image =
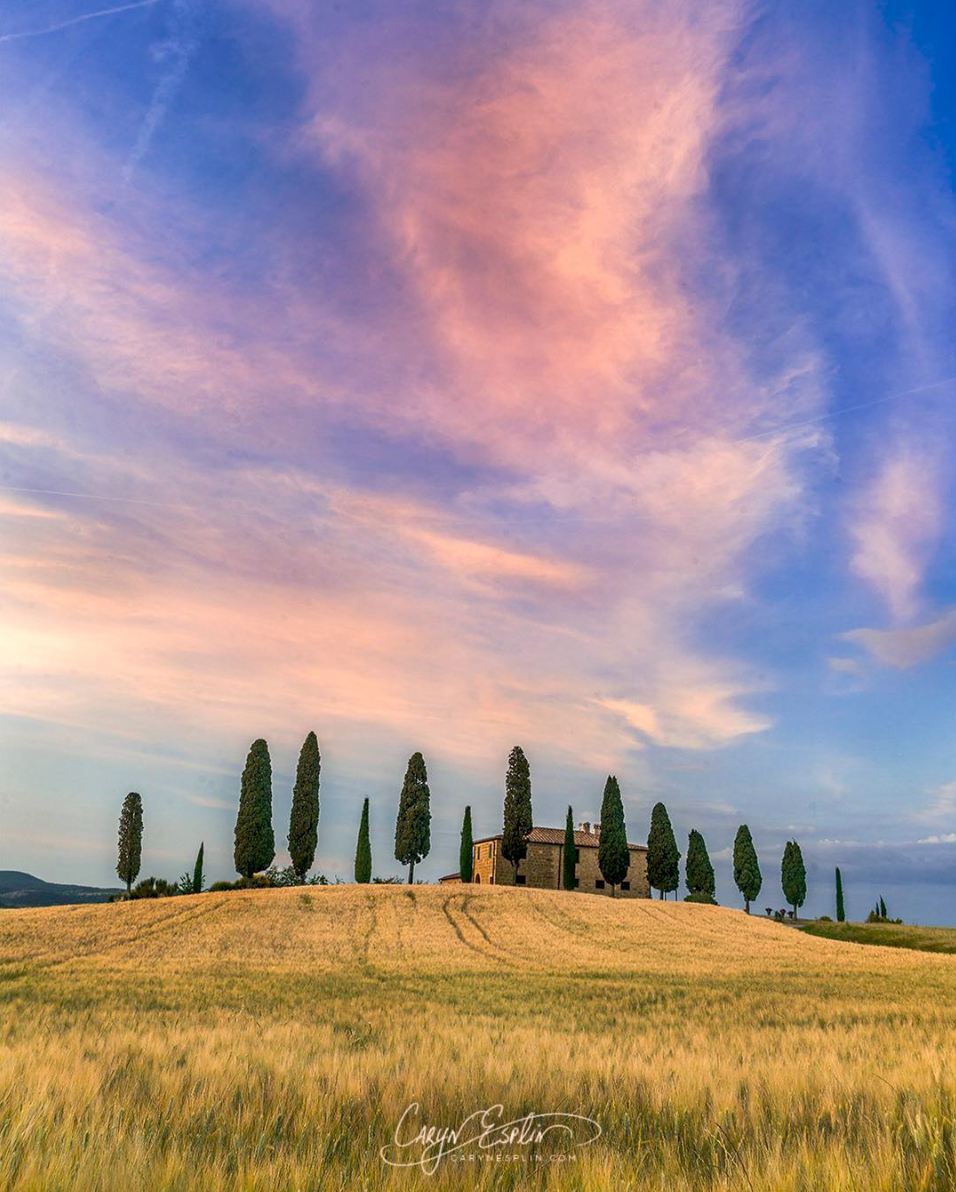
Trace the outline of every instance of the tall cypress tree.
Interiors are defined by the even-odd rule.
[[[249,879],[257,872],[268,867],[274,858],[275,846],[272,822],[272,772],[270,755],[266,741],[258,738],[251,746],[241,780],[240,802],[235,831],[234,860],[237,872]]]
[[[356,883],[367,884],[371,881],[372,864],[369,825],[369,799],[367,796],[364,800],[358,835],[354,871],[354,875]]]
[[[320,755],[316,734],[310,730],[300,751],[293,793],[288,841],[292,866],[299,882],[303,882],[314,861],[317,844],[317,834],[319,818]]]
[[[880,895],[879,902],[879,913],[880,917],[884,920],[888,918],[888,914],[886,906],[884,899]]]
[[[430,797],[425,762],[421,753],[417,751],[409,760],[403,785],[396,825],[395,856],[398,861],[409,866],[408,883],[412,884],[415,865],[428,854],[430,847]]]
[[[192,893],[198,893],[202,892],[203,884],[204,842],[201,842],[195,864],[192,885]]]
[[[143,818],[142,799],[138,792],[129,792],[124,800],[119,821],[117,874],[126,884],[127,893],[130,893],[132,883],[138,875],[141,865]]]
[[[651,824],[648,839],[647,868],[648,883],[651,887],[659,890],[661,899],[670,891],[676,891],[679,885],[679,865],[680,855],[666,808],[663,803],[659,802],[652,809]]]
[[[838,922],[845,922],[844,896],[841,872],[838,866],[835,871],[836,895],[836,917]]]
[[[563,886],[565,890],[574,890],[576,877],[576,849],[572,808],[568,806],[563,853]]]
[[[685,873],[689,897],[699,901],[709,900],[715,903],[715,876],[703,836],[697,829],[690,831]]]
[[[462,883],[471,883],[473,874],[473,838],[471,810],[470,806],[466,806],[463,819],[461,834],[459,875]]]
[[[599,867],[605,880],[611,885],[612,896],[616,896],[616,887],[627,877],[630,861],[622,799],[618,782],[615,776],[611,775],[607,779],[603,796],[598,854]]]
[[[516,885],[518,864],[527,855],[527,840],[533,827],[532,813],[530,767],[524,752],[519,746],[515,746],[510,753],[506,777],[503,821],[502,856],[512,863]]]
[[[783,891],[787,902],[792,907],[795,919],[797,910],[803,905],[806,897],[806,872],[799,844],[794,841],[788,841],[785,846],[781,867],[781,879]]]
[[[759,894],[762,884],[762,878],[756,853],[749,827],[745,824],[739,826],[735,837],[733,854],[734,880],[744,899],[746,913],[750,914],[750,904]]]

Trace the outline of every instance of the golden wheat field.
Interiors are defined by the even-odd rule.
[[[14,911],[0,915],[0,994],[3,1000],[0,1090],[0,1188],[22,1192],[104,1192],[107,1188],[185,1192],[399,1189],[739,1190],[875,1192],[956,1188],[956,957],[831,942],[728,909],[503,888],[346,887],[210,893],[152,902]],[[531,1113],[576,1113],[596,1120],[601,1136],[560,1156],[543,1145],[447,1155],[430,1174],[420,1166],[389,1168],[380,1156],[410,1102],[421,1105],[421,1122],[446,1126],[499,1103],[507,1121]]]

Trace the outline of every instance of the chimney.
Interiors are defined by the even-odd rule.
[[[593,832],[595,836],[599,837],[601,829],[601,823],[597,823],[593,825]]]
[[[590,835],[591,827],[590,823],[584,820],[579,826],[580,830],[586,835]]]

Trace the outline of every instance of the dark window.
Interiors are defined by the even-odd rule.
[[[574,888],[578,888],[580,883],[578,878],[576,877],[574,880]]]
[[[595,881],[595,889],[605,889],[605,881],[600,879]]]
[[[576,846],[575,850],[575,865],[580,861],[580,850]]]
[[[630,890],[630,885],[629,881],[625,880],[620,883],[620,890]]]
[[[526,885],[526,875],[518,874],[516,877],[516,885]]]

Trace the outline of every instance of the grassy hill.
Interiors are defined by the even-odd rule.
[[[928,927],[913,925],[885,923],[812,922],[802,927],[806,933],[820,937],[847,942],[952,954],[956,954],[956,928]]]
[[[119,887],[103,888],[48,882],[29,874],[18,871],[0,871],[0,907],[15,908],[64,905],[80,903],[103,902],[119,891]]]
[[[216,893],[158,901],[9,912],[0,917],[0,1088],[17,1091],[0,1099],[0,1187],[85,1192],[120,1186],[195,1192],[436,1188],[731,1191],[950,1189],[956,1185],[956,957],[838,944],[729,909],[503,888],[339,887]],[[454,1127],[470,1114],[501,1103],[508,1119],[530,1112],[568,1111],[597,1119],[602,1137],[559,1162],[545,1152],[511,1159],[446,1158],[435,1173],[385,1167],[380,1156],[410,1102],[419,1102],[427,1123]]]

